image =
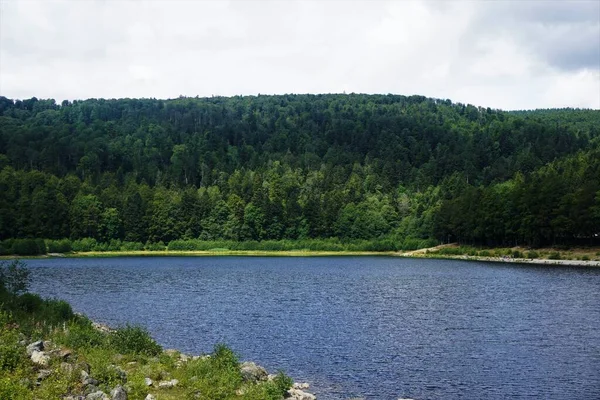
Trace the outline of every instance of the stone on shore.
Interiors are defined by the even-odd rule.
[[[253,362],[245,362],[241,364],[240,369],[242,376],[243,380],[251,382],[266,381],[268,378],[268,373],[263,367],[259,366]]]
[[[158,387],[161,388],[172,388],[178,385],[179,381],[177,379],[173,379],[168,381],[163,381],[159,382]]]
[[[32,356],[32,355],[34,351],[42,352],[44,349],[44,345],[43,341],[37,341],[27,345],[26,349],[28,356]]]
[[[127,393],[123,387],[119,385],[114,388],[111,392],[111,394],[112,400],[127,400],[128,396],[127,397]]]
[[[303,391],[299,389],[292,388],[287,391],[287,395],[286,398],[293,400],[316,400],[316,396],[312,394]]]
[[[50,357],[42,351],[34,350],[32,351],[31,358],[32,362],[41,366],[45,366],[49,365]]]
[[[103,392],[99,390],[97,391],[96,391],[87,395],[85,399],[88,400],[110,400],[110,398]]]

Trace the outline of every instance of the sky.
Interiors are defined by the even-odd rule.
[[[42,0],[0,0],[0,95],[15,99],[40,98],[69,99],[138,97],[155,98],[194,97],[297,93],[388,93],[425,96],[507,110],[563,107],[600,108],[600,1],[409,1],[210,1]]]

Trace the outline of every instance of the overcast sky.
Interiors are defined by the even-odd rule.
[[[139,97],[172,98],[180,95],[193,96],[300,93],[374,93],[417,94],[494,108],[511,109],[562,107],[600,108],[600,1],[458,1],[454,2],[388,1],[351,2],[341,1],[170,1],[80,0],[60,1],[0,0],[0,95],[12,98],[30,97],[64,99]]]

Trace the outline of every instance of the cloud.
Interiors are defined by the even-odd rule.
[[[103,1],[15,1],[5,0],[0,3],[0,94],[11,98],[51,97],[57,100],[96,97],[145,97],[172,98],[180,95],[197,96],[251,94],[352,92],[418,94],[496,108],[512,109],[566,106],[600,108],[600,2],[514,1],[503,2],[337,1]]]

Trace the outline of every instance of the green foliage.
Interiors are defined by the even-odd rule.
[[[0,376],[0,398],[4,400],[25,400],[33,398],[33,394],[28,386],[24,382],[15,379],[10,376]]]
[[[527,258],[534,259],[536,259],[540,257],[539,253],[533,250],[527,252]]]
[[[58,342],[70,348],[77,349],[89,349],[107,346],[108,340],[108,336],[104,333],[94,328],[89,320],[79,320],[75,321],[72,321],[68,324],[66,329],[58,336]]]
[[[518,250],[514,250],[512,253],[512,257],[515,258],[522,258],[524,257],[522,252]]]
[[[48,250],[48,253],[67,253],[72,251],[72,246],[70,240],[66,239],[61,239],[59,240],[47,240],[46,242],[46,246]]]
[[[46,254],[46,247],[44,241],[39,239],[16,239],[12,242],[12,246],[8,253],[12,254],[24,256],[28,256]]]
[[[26,360],[26,355],[24,347],[25,346],[19,345],[19,338],[18,331],[14,326],[14,324],[8,323],[3,323],[2,319],[6,322],[10,321],[10,318],[5,312],[4,315],[0,315],[0,340],[0,377],[3,371],[13,372]]]
[[[282,241],[329,240],[339,241],[307,243],[320,249],[353,248],[408,250],[426,246],[425,240],[489,246],[594,244],[600,221],[600,184],[599,113],[593,110],[547,110],[507,112],[418,96],[356,95],[301,95],[155,99],[85,100],[58,105],[52,100],[0,100],[0,254],[36,255],[46,253],[45,245],[27,238],[46,237],[49,252],[69,252],[65,238],[72,238],[72,251],[160,250],[159,242],[168,243],[170,248],[199,247],[179,240],[221,241],[263,243],[252,248],[283,247]],[[209,247],[233,249],[231,244]]]
[[[553,252],[548,255],[548,259],[553,260],[559,260],[561,259],[561,255],[560,252]]]
[[[160,354],[162,348],[155,342],[144,328],[140,326],[135,326],[127,325],[116,330],[110,337],[110,344],[119,352],[123,354],[143,354],[149,356],[154,356]]]
[[[0,294],[4,291],[11,295],[18,295],[27,291],[31,280],[30,276],[30,272],[25,263],[19,260],[15,260],[11,261],[0,261]]]

